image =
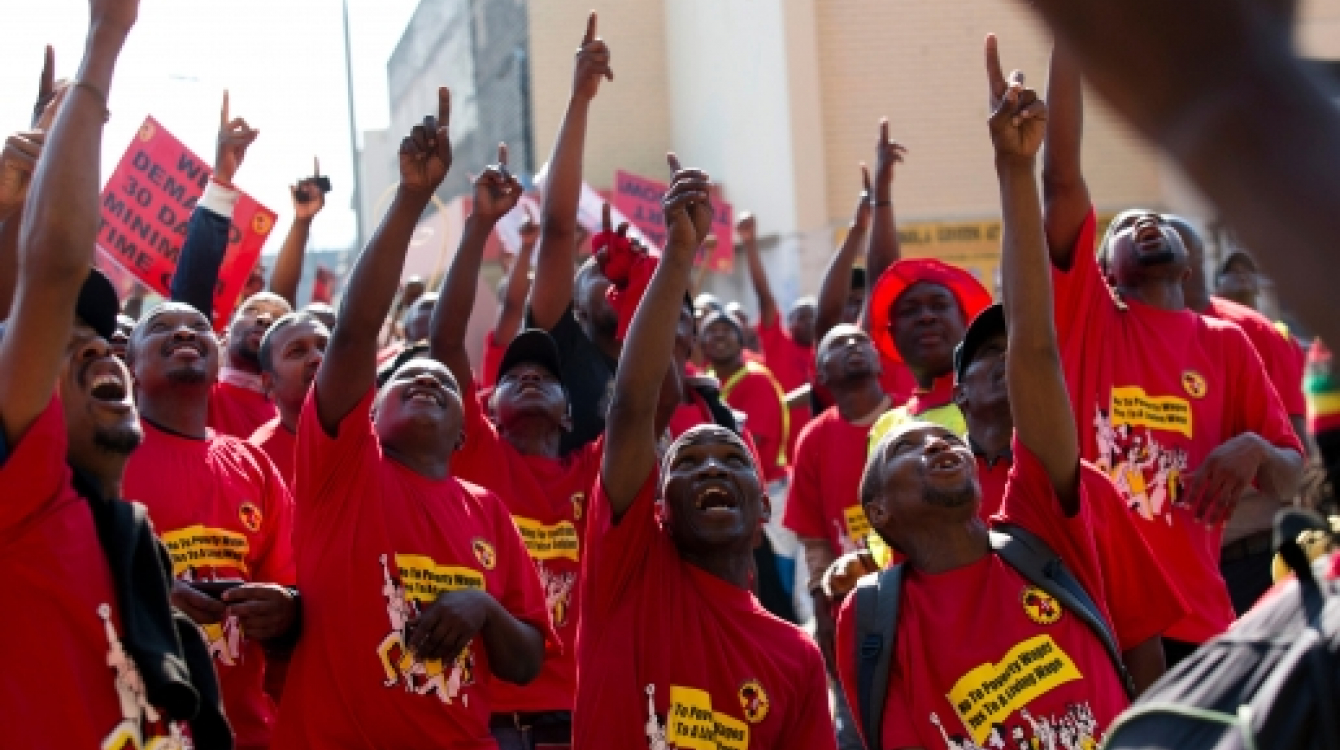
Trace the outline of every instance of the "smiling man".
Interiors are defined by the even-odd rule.
[[[659,457],[658,437],[683,394],[674,352],[679,308],[689,286],[694,254],[709,230],[712,216],[707,175],[684,169],[671,157],[676,173],[663,204],[668,230],[667,247],[629,328],[608,420],[601,475],[592,503],[578,657],[580,674],[573,735],[577,747],[661,748],[705,743],[733,749],[791,747],[833,749],[836,738],[829,713],[822,658],[815,644],[797,628],[767,613],[750,592],[754,568],[753,551],[771,512],[754,459],[740,438],[724,427],[704,424],[687,430]]]
[[[237,734],[239,748],[267,748],[273,728],[276,707],[263,689],[267,662],[264,646],[274,646],[293,637],[299,624],[296,594],[289,588],[295,581],[291,539],[294,507],[287,486],[263,450],[242,439],[219,433],[207,426],[219,365],[219,345],[207,318],[191,305],[167,301],[145,315],[132,333],[127,352],[145,437],[126,467],[124,495],[144,504],[155,527],[171,551],[174,577],[173,602],[202,627],[219,674],[227,712]]]
[[[893,748],[1095,746],[1107,725],[1128,703],[1121,676],[1098,634],[1075,612],[1026,578],[1000,553],[979,514],[982,495],[977,462],[967,442],[942,425],[921,421],[902,424],[883,438],[869,458],[860,491],[866,512],[880,537],[904,555],[898,617],[887,676],[888,692],[871,746]],[[998,520],[1026,529],[1054,550],[1097,606],[1096,617],[1111,630],[1093,527],[1093,506],[1115,490],[1104,476],[1083,470],[1051,316],[1049,275],[1033,161],[1042,139],[1046,109],[1016,71],[1008,84],[1000,70],[993,37],[987,37],[987,60],[994,110],[989,122],[1002,198],[1004,284],[1010,341],[1005,353],[1009,401],[1015,424],[1014,461]],[[843,686],[850,701],[857,702],[857,654],[867,643],[855,643],[857,597],[849,597],[838,619]]]
[[[405,361],[380,390],[375,389],[377,338],[395,297],[414,227],[452,164],[449,134],[450,93],[440,88],[437,117],[428,116],[400,143],[400,184],[385,217],[354,266],[333,334],[299,419],[296,459],[297,521],[294,534],[299,581],[304,591],[304,626],[286,681],[275,748],[401,748],[424,744],[462,750],[495,748],[489,729],[493,679],[525,685],[540,673],[546,642],[554,642],[538,577],[508,510],[495,494],[457,479],[453,458],[463,443],[464,394],[448,366],[425,357]]]

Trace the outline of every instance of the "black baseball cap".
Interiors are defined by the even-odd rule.
[[[953,361],[956,382],[961,382],[967,369],[971,364],[980,348],[989,340],[1000,334],[1007,334],[1007,327],[1003,307],[1000,303],[995,303],[982,310],[970,323],[960,344],[955,348]]]
[[[496,380],[501,381],[510,369],[524,363],[536,364],[546,369],[556,379],[562,381],[562,360],[557,344],[548,332],[538,327],[521,331],[508,345],[502,358]]]
[[[106,275],[96,268],[90,268],[81,288],[76,305],[76,318],[91,328],[103,338],[110,341],[117,330],[118,315],[120,314],[120,302],[115,288]]]

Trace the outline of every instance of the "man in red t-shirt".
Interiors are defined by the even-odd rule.
[[[538,678],[523,687],[498,680],[490,685],[493,714],[490,729],[502,748],[528,747],[527,740],[546,747],[567,748],[571,743],[571,712],[577,684],[576,639],[587,499],[599,469],[600,441],[595,441],[565,453],[561,452],[562,435],[571,428],[570,405],[561,381],[562,365],[557,345],[544,329],[529,329],[511,338],[498,364],[498,381],[490,397],[498,426],[489,421],[475,392],[471,365],[465,341],[485,245],[498,220],[516,205],[521,191],[509,189],[501,171],[489,169],[476,180],[471,213],[450,268],[430,331],[430,355],[448,366],[459,383],[464,383],[464,443],[451,460],[454,475],[497,493],[510,511],[538,573],[550,618],[564,648],[563,655],[546,660]],[[505,167],[505,151],[499,161]]]
[[[1303,441],[1307,433],[1307,406],[1303,388],[1303,357],[1301,347],[1294,338],[1255,310],[1224,297],[1210,295],[1204,269],[1204,242],[1190,222],[1180,217],[1168,215],[1164,217],[1178,233],[1187,250],[1190,271],[1182,285],[1187,307],[1201,314],[1237,325],[1249,339],[1260,358],[1271,383],[1280,397],[1296,435]],[[1270,562],[1273,556],[1273,519],[1286,498],[1273,498],[1249,487],[1245,492],[1224,528],[1219,565],[1237,614],[1242,615],[1271,587]]]
[[[156,567],[162,548],[139,510],[117,497],[126,460],[142,439],[127,371],[108,343],[116,329],[119,304],[112,284],[91,268],[99,207],[98,153],[114,65],[136,16],[137,1],[93,3],[79,84],[55,90],[53,52],[48,48],[31,141],[40,147],[26,164],[8,149],[0,158],[0,171],[24,178],[0,185],[0,222],[20,240],[3,251],[16,270],[16,295],[0,328],[0,488],[0,575],[6,586],[7,616],[0,618],[0,719],[6,746],[20,748],[182,747],[184,721],[191,717],[195,748],[231,747],[211,669],[191,674],[185,652],[203,655],[203,644],[188,627],[178,632],[168,603],[166,571]],[[135,577],[126,560],[135,556]]]
[[[248,441],[262,448],[269,457],[291,492],[294,479],[294,455],[297,427],[301,410],[324,355],[330,334],[324,323],[311,313],[297,312],[280,317],[266,332],[259,350],[263,385],[266,395],[278,408],[278,415],[255,431]]]
[[[785,405],[785,392],[767,367],[744,358],[744,334],[738,323],[726,313],[713,311],[703,318],[700,339],[703,351],[710,365],[709,373],[720,381],[722,399],[734,409],[746,414],[745,426],[760,451],[765,479],[771,482],[785,479],[787,462],[786,449],[789,426],[789,415]]]
[[[489,731],[492,692],[486,686],[495,678],[524,685],[540,673],[546,642],[554,643],[540,583],[510,514],[496,495],[455,478],[452,456],[464,440],[462,392],[447,366],[431,359],[412,359],[403,364],[380,391],[375,391],[377,336],[392,304],[416,222],[447,173],[452,153],[448,132],[450,93],[441,87],[437,118],[429,117],[400,143],[398,191],[380,227],[356,262],[326,355],[300,418],[296,457],[296,520],[294,542],[304,600],[304,629],[288,672],[274,748],[401,748],[424,744],[463,750],[496,748]],[[505,194],[522,190],[501,166],[488,167],[488,185]]]
[[[797,299],[788,312],[785,329],[781,324],[780,311],[759,252],[757,241],[757,222],[752,213],[747,212],[737,221],[736,230],[745,251],[751,279],[759,305],[759,315],[757,331],[764,364],[772,372],[785,394],[814,383],[815,377],[814,357],[816,302],[811,296]],[[789,464],[793,456],[799,432],[812,417],[807,399],[789,409],[789,425],[786,455]]]
[[[218,373],[219,345],[205,315],[189,305],[167,301],[145,315],[132,334],[126,358],[135,379],[135,390],[146,437],[127,465],[123,495],[144,504],[154,525],[173,557],[173,602],[201,626],[218,670],[226,708],[241,748],[265,748],[269,744],[276,708],[263,689],[269,650],[279,657],[298,627],[296,594],[289,588],[295,581],[291,540],[294,507],[287,486],[262,449],[242,439],[217,433],[207,427],[210,398]]]
[[[913,421],[892,430],[870,454],[860,493],[872,526],[890,546],[907,555],[882,724],[870,744],[889,748],[1097,746],[1106,727],[1128,703],[1119,673],[1096,634],[1075,615],[992,552],[987,526],[978,516],[981,497],[974,457],[966,442],[943,426]],[[1078,443],[1053,328],[1041,215],[1036,190],[1034,156],[1042,140],[1045,107],[1015,74],[1007,85],[996,56],[994,36],[987,39],[994,111],[989,121],[1003,201],[1003,261],[1010,339],[1005,365],[1015,432],[1015,461],[1003,503],[1001,519],[1039,535],[1059,555],[1110,622],[1092,524],[1096,497],[1113,489],[1102,476],[1081,471]],[[854,608],[850,596],[839,617],[838,645],[843,685],[849,700],[857,699]]]
[[[609,415],[600,479],[592,501],[578,651],[580,678],[573,722],[576,747],[658,748],[707,744],[738,749],[788,747],[834,749],[835,737],[827,703],[822,656],[803,631],[766,613],[750,592],[753,567],[752,550],[770,513],[758,469],[741,439],[726,428],[710,425],[689,429],[658,459],[659,430],[680,400],[679,372],[672,358],[676,314],[689,284],[695,252],[710,229],[711,214],[708,176],[694,170],[681,170],[671,156],[676,173],[662,204],[668,228],[666,249],[630,326]]]
[[[1295,490],[1302,462],[1300,443],[1254,349],[1240,328],[1187,310],[1181,285],[1188,271],[1186,250],[1178,235],[1156,212],[1140,211],[1113,223],[1101,247],[1111,287],[1093,252],[1096,221],[1080,165],[1082,97],[1077,67],[1058,51],[1054,53],[1049,82],[1051,102],[1045,159],[1046,229],[1055,277],[1055,318],[1083,455],[1111,476],[1137,520],[1137,526],[1164,566],[1190,613],[1164,637],[1170,665],[1231,624],[1235,612],[1217,565],[1223,526],[1244,490],[1253,484],[1266,495],[1289,498]]]

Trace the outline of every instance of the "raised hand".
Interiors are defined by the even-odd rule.
[[[851,229],[863,232],[869,228],[872,208],[872,203],[875,199],[869,171],[865,163],[860,163],[863,182],[863,189],[859,196],[857,205],[855,209],[851,225]]]
[[[216,147],[216,155],[214,167],[216,178],[220,181],[231,185],[249,147],[256,139],[259,134],[259,130],[251,128],[243,118],[230,118],[229,92],[224,90],[221,111],[220,125]]]
[[[889,195],[893,181],[895,165],[903,161],[908,150],[899,143],[891,140],[889,136],[889,124],[887,118],[881,118],[879,138],[876,144],[876,187],[878,191],[876,199],[882,201],[889,200]]]
[[[538,220],[533,215],[529,204],[523,204],[523,218],[518,231],[523,246],[532,246],[538,241],[540,232],[540,225]]]
[[[312,177],[302,179],[296,185],[290,186],[291,194],[296,218],[300,220],[310,220],[324,208],[325,194],[317,182],[320,175],[319,158],[314,157],[314,168]]]
[[[518,180],[507,168],[508,150],[505,143],[500,143],[498,149],[498,162],[485,168],[474,182],[474,196],[473,213],[481,219],[491,223],[495,223],[514,208],[520,199],[523,189]]]
[[[45,132],[38,130],[17,132],[7,138],[0,154],[0,221],[7,219],[21,208],[26,198],[28,188],[45,140]]]
[[[585,34],[576,55],[573,85],[573,96],[590,102],[597,95],[602,77],[613,82],[614,74],[610,64],[610,51],[607,44],[596,35],[597,15],[593,10],[589,16]]]
[[[757,232],[757,224],[755,216],[749,211],[742,213],[736,224],[736,231],[742,244],[749,245],[756,242]]]
[[[671,246],[687,247],[692,252],[696,252],[710,232],[714,212],[710,197],[710,181],[707,174],[699,170],[683,168],[674,153],[668,153],[667,162],[673,173],[671,186],[663,198],[662,207],[668,231],[666,246],[668,252]]]
[[[998,157],[1014,157],[1030,159],[1036,155],[1042,143],[1045,131],[1046,113],[1045,103],[1039,99],[1035,91],[1024,87],[1024,74],[1016,69],[1006,78],[1000,63],[997,39],[994,34],[988,34],[985,43],[985,52],[991,113],[989,123],[991,138]]]
[[[449,133],[451,102],[450,90],[446,87],[440,87],[438,94],[439,104],[437,117],[426,116],[421,124],[414,127],[409,135],[402,140],[399,152],[399,162],[401,178],[401,190],[429,197],[445,178],[451,166],[453,157]]]

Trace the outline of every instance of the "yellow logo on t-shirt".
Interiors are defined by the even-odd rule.
[[[1124,425],[1145,427],[1150,429],[1177,432],[1188,438],[1193,436],[1192,414],[1188,401],[1176,396],[1150,396],[1139,386],[1112,387],[1109,413],[1113,427]]]
[[[862,505],[858,504],[843,509],[847,538],[858,544],[871,533],[871,527]]]
[[[703,690],[671,685],[670,690],[670,703],[665,738],[679,750],[746,750],[749,746],[749,728],[747,724],[721,712],[713,712],[710,694]]]
[[[567,520],[553,525],[546,525],[535,520],[514,515],[513,519],[531,557],[536,560],[546,560],[563,558],[576,562],[580,560],[579,539],[575,525]]]
[[[239,508],[239,519],[245,528],[254,533],[258,532],[263,522],[263,516],[259,508],[253,502],[247,501],[241,504]]]
[[[1074,662],[1056,643],[1050,635],[1039,635],[1021,642],[1009,650],[999,662],[981,664],[963,675],[945,695],[978,746],[984,743],[994,724],[1001,723],[1016,711],[1062,684],[1083,678]]]
[[[492,544],[480,537],[476,537],[471,542],[473,551],[478,562],[487,570],[493,570],[497,565],[496,553]]]
[[[249,550],[249,543],[246,536],[230,530],[207,527],[199,524],[162,533],[161,537],[171,556],[174,577],[180,577],[188,571],[206,568],[225,568],[249,574],[246,560]]]
[[[1206,395],[1208,387],[1204,378],[1197,372],[1193,370],[1188,370],[1183,372],[1182,377],[1182,384],[1188,395],[1197,399],[1201,399]]]
[[[1025,586],[1021,593],[1021,601],[1025,613],[1033,623],[1041,625],[1050,625],[1055,623],[1061,618],[1063,611],[1059,602],[1052,596],[1036,586]]]
[[[752,724],[757,724],[765,719],[769,712],[770,704],[767,694],[760,682],[756,679],[749,679],[739,689],[738,694],[746,721]]]

